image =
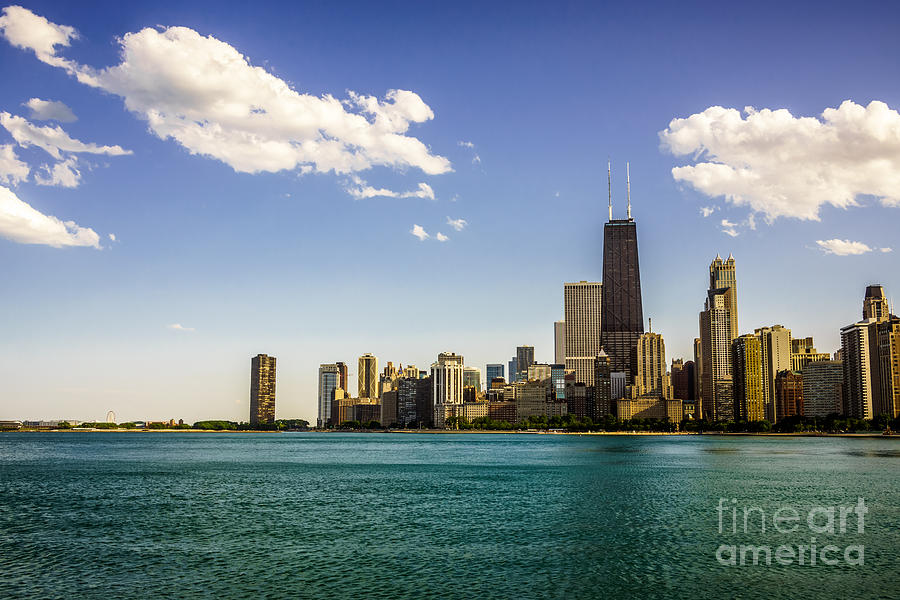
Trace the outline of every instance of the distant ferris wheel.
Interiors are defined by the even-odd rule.
[[[106,422],[109,423],[116,423],[116,415],[114,411],[110,410],[107,414],[106,418]]]

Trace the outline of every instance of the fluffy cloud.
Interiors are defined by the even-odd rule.
[[[191,327],[186,327],[178,323],[166,325],[168,329],[181,332],[195,332],[195,328]]]
[[[411,234],[416,237],[421,241],[424,241],[431,236],[418,224],[414,224],[412,229],[410,231]]]
[[[75,122],[77,118],[69,107],[61,101],[49,101],[36,98],[32,98],[23,105],[29,108],[31,112],[30,117],[35,120],[53,120],[61,122]]]
[[[461,218],[457,219],[451,219],[448,215],[446,223],[452,227],[457,231],[462,231],[467,225],[467,221]]]
[[[439,231],[436,235],[436,239],[440,242],[445,242],[449,240],[449,237],[445,235],[440,232]]]
[[[700,210],[701,213],[704,218],[711,216],[716,209],[716,207],[712,206],[708,207],[701,207]]]
[[[660,132],[661,146],[677,156],[691,155],[696,164],[672,168],[675,180],[686,182],[710,197],[723,196],[730,202],[763,214],[768,221],[783,217],[817,220],[820,208],[826,204],[841,208],[855,206],[860,195],[875,195],[885,206],[900,206],[900,113],[877,100],[863,106],[847,100],[837,108],[826,108],[821,118],[795,117],[785,109],[776,110],[745,108],[745,118],[738,110],[714,106],[684,119],[673,119],[666,130]]]
[[[286,82],[251,64],[237,49],[226,43],[184,27],[169,27],[160,31],[148,28],[120,37],[121,63],[101,70],[68,62],[55,55],[58,46],[65,46],[75,30],[50,23],[26,9],[5,10],[4,35],[17,47],[32,49],[41,61],[66,69],[81,82],[123,97],[126,107],[147,121],[151,130],[162,139],[172,138],[192,153],[212,157],[240,172],[273,172],[287,170],[350,173],[380,166],[399,168],[415,167],[430,175],[452,171],[449,160],[434,154],[418,138],[406,135],[411,124],[432,120],[434,113],[415,92],[391,89],[383,99],[351,93],[343,102],[329,95],[319,97],[294,91]]]
[[[0,112],[0,125],[7,129],[19,145],[26,147],[33,145],[41,148],[58,160],[62,159],[61,152],[101,154],[116,156],[133,154],[130,150],[126,150],[117,145],[113,146],[101,146],[91,143],[87,144],[71,137],[59,126],[40,126],[32,124],[22,117],[12,115],[7,112]]]
[[[880,252],[884,253],[888,253],[893,251],[894,250],[890,247],[882,247],[881,249],[880,247]]]
[[[36,15],[29,10],[20,6],[10,6],[3,9],[0,19],[0,31],[11,44],[19,48],[32,50],[39,60],[48,64],[66,69],[73,74],[75,69],[73,63],[56,55],[57,46],[68,47],[72,39],[77,38],[77,33],[73,27],[55,24],[40,16]]]
[[[15,242],[26,244],[42,244],[54,247],[75,246],[88,246],[100,249],[98,234],[92,229],[82,227],[71,221],[64,222],[53,216],[43,214],[21,200],[8,188],[0,186],[0,235]]]
[[[344,187],[348,193],[355,198],[362,199],[377,197],[409,198],[414,197],[435,200],[434,190],[426,183],[419,183],[416,190],[404,192],[397,192],[384,188],[376,188],[367,184],[364,180],[354,175],[351,179],[352,184],[348,184]]]
[[[827,254],[832,254],[841,256],[865,254],[873,250],[865,243],[856,241],[837,239],[831,239],[829,240],[817,240],[818,246]]]
[[[15,154],[13,145],[8,144],[6,145],[0,145],[0,182],[12,185],[16,185],[22,181],[26,181],[30,171],[29,166],[24,162],[19,160]]]
[[[52,167],[47,165],[42,165],[42,170],[46,175],[36,172],[35,177],[36,183],[40,185],[59,186],[69,188],[75,188],[81,183],[81,172],[76,168],[77,160],[74,156],[56,163]]]

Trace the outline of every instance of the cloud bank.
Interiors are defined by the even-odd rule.
[[[770,222],[782,216],[816,221],[823,205],[845,208],[858,205],[859,196],[875,196],[886,206],[900,206],[900,114],[883,102],[873,101],[864,107],[847,99],[837,108],[826,108],[820,118],[795,117],[785,109],[776,110],[744,108],[744,116],[738,110],[714,106],[685,118],[672,119],[667,129],[659,133],[662,148],[677,156],[690,156],[696,164],[672,168],[674,180],[685,182],[709,197],[724,196],[727,201],[763,214]]]
[[[65,69],[82,83],[122,97],[127,108],[147,122],[151,131],[163,139],[173,139],[192,154],[207,156],[225,163],[238,172],[255,173],[288,170],[331,172],[345,174],[380,166],[402,169],[413,167],[431,175],[452,171],[449,160],[433,153],[423,142],[407,133],[412,123],[423,123],[435,117],[432,110],[414,91],[389,90],[383,99],[351,92],[343,102],[330,95],[316,96],[295,91],[285,81],[252,64],[239,51],[227,43],[185,27],[147,28],[120,37],[121,63],[99,70],[70,61],[57,55],[77,34],[73,28],[53,23],[21,7],[7,7],[0,18],[0,28],[6,39],[16,47],[32,50],[40,61]]]
[[[87,246],[100,249],[99,236],[93,229],[82,227],[71,221],[64,222],[53,216],[45,215],[17,197],[10,189],[0,186],[0,236],[18,243],[29,244],[42,244],[58,248],[66,246]]]

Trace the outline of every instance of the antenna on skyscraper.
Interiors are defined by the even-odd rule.
[[[628,162],[626,162],[626,171],[627,193],[627,217],[630,221],[631,217],[631,213],[630,190],[630,166]]]
[[[611,164],[608,159],[608,184],[609,206],[609,221],[612,221],[612,212],[611,189]]]

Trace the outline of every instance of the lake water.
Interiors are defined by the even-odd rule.
[[[0,597],[5,598],[528,598],[855,598],[900,598],[900,441],[889,439],[679,436],[619,436],[242,433],[0,433]],[[813,537],[819,548],[831,544],[832,565],[788,563],[729,565],[725,545],[809,546]],[[867,510],[860,534],[857,514],[845,512],[845,532],[814,533],[806,522],[809,510],[819,507],[812,524],[826,527],[829,507],[856,506],[861,496]],[[795,509],[800,521],[781,520],[785,534],[775,530],[771,519],[779,508],[783,517]],[[748,532],[743,531],[743,508],[751,509]],[[760,529],[760,513],[766,513],[766,532]]]

